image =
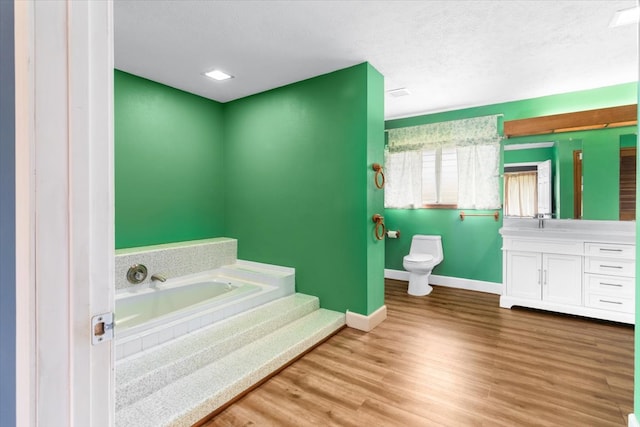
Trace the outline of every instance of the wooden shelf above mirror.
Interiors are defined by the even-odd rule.
[[[606,108],[570,113],[561,114],[525,119],[506,121],[504,123],[504,135],[506,138],[533,135],[559,133],[573,131],[588,130],[637,125],[638,112],[636,104],[622,106]]]

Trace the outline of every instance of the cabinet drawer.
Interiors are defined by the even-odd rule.
[[[546,239],[533,239],[511,238],[505,238],[503,241],[503,249],[507,250],[548,253],[571,254],[581,255],[584,249],[583,242],[567,240],[569,241]]]
[[[635,292],[635,279],[627,277],[608,276],[591,274],[585,274],[585,288],[588,293],[596,293],[602,295],[607,295],[627,297],[632,298]]]
[[[613,296],[606,296],[595,294],[588,294],[586,300],[585,305],[592,308],[602,309],[621,312],[633,313],[635,308],[635,298],[628,298]]]
[[[602,257],[613,257],[618,258],[635,259],[635,245],[616,244],[594,243],[585,243],[585,254],[588,255]]]
[[[635,276],[635,260],[629,260],[610,258],[603,258],[587,257],[585,260],[585,272],[598,274],[609,275],[633,277]]]

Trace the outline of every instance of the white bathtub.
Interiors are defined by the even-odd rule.
[[[201,278],[194,282],[178,283],[166,285],[162,284],[156,288],[148,288],[141,291],[124,293],[117,296],[115,313],[116,323],[116,333],[120,336],[128,336],[139,331],[148,329],[159,323],[164,323],[177,318],[200,307],[211,308],[261,290],[260,286],[236,280],[213,278]]]
[[[258,277],[244,278],[230,277],[234,271],[225,273],[222,269],[167,280],[156,287],[145,287],[117,292],[115,302],[115,319],[116,359],[129,356],[193,331],[293,292],[293,282],[288,280],[282,282],[289,286],[279,286],[280,278],[262,281]],[[235,272],[247,270],[245,264],[237,265]]]

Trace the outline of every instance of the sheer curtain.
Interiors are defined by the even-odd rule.
[[[534,171],[530,172],[505,173],[505,216],[532,217],[536,214],[537,206],[537,173]]]
[[[466,119],[388,130],[388,148],[385,159],[385,173],[387,180],[385,187],[385,208],[416,208],[423,205],[421,194],[422,184],[421,168],[422,164],[422,151],[455,147],[458,158],[458,208],[471,209],[496,209],[500,207],[499,173],[500,143],[501,138],[498,133],[498,115]]]
[[[458,164],[458,209],[496,209],[500,207],[499,186],[499,163],[500,147],[498,143],[493,145],[473,145],[457,148]]]
[[[421,151],[404,151],[391,153],[387,150],[385,153],[385,164],[386,178],[384,196],[384,207],[403,208],[419,208],[422,204],[422,155]]]

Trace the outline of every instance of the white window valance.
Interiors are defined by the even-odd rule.
[[[499,144],[501,138],[498,132],[498,115],[494,115],[465,119],[388,130],[388,148],[390,152],[419,150],[453,146],[488,145]]]

